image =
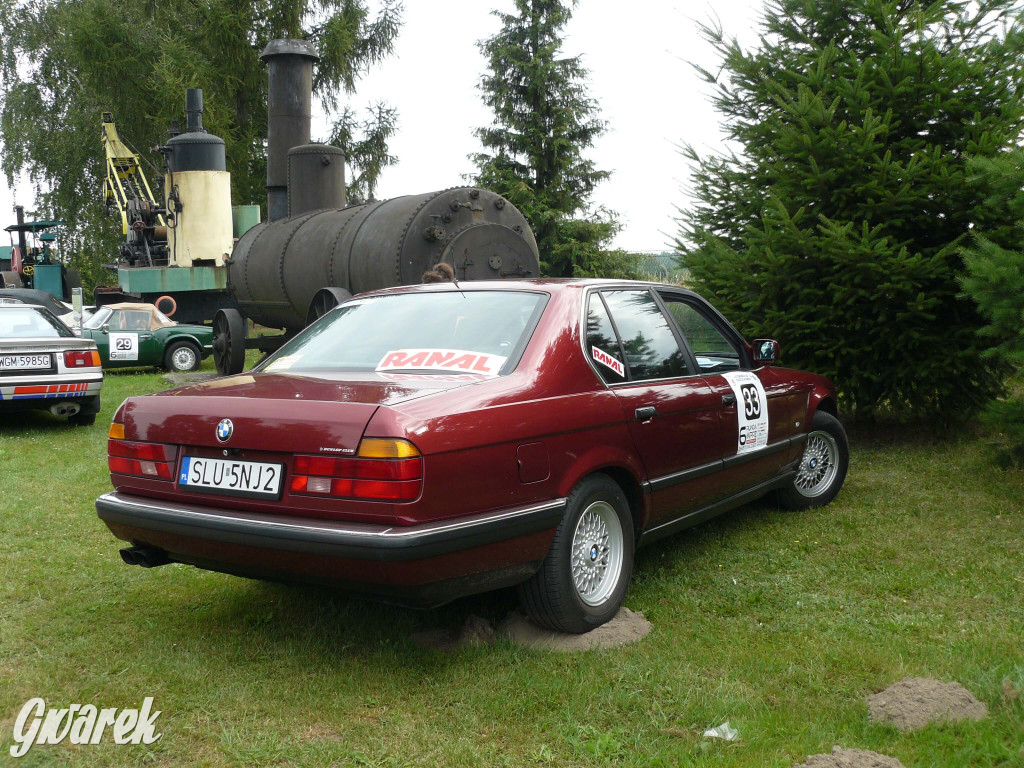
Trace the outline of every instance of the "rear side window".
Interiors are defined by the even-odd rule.
[[[601,292],[605,301],[625,355],[625,364],[631,381],[662,379],[684,376],[691,373],[685,355],[669,322],[652,294],[646,290],[614,290]]]
[[[626,380],[625,367],[617,337],[604,304],[599,293],[594,293],[590,296],[587,319],[587,353],[593,360],[605,381],[609,383],[618,383]]]

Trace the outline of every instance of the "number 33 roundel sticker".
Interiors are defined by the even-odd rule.
[[[767,445],[769,424],[766,395],[762,383],[754,373],[743,371],[737,371],[724,374],[736,397],[736,403],[738,422],[737,455],[763,448]]]

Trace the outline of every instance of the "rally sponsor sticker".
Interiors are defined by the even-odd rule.
[[[486,377],[496,377],[508,358],[501,356],[463,350],[441,349],[406,349],[386,352],[375,370],[380,372],[395,371],[434,371],[450,373],[471,373]]]
[[[109,332],[109,359],[116,361],[137,361],[139,353],[138,333]]]
[[[624,367],[623,363],[609,354],[596,347],[592,347],[592,356],[595,361],[603,365],[623,377],[625,376]]]
[[[746,371],[734,371],[723,374],[724,378],[728,381],[736,397],[738,431],[737,454],[747,453],[765,447],[768,441],[768,430],[769,426],[766,394],[760,379],[753,373]]]
[[[293,366],[300,357],[299,355],[286,355],[275,360],[266,367],[265,371],[279,371],[288,370],[293,367]]]

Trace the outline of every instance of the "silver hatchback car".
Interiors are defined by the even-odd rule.
[[[47,410],[57,416],[67,417],[70,424],[86,426],[93,424],[100,409],[100,396],[103,379],[100,357],[94,341],[76,337],[73,332],[43,306],[0,302],[0,413],[15,410]]]

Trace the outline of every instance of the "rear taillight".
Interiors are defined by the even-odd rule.
[[[108,468],[111,473],[167,480],[173,480],[178,447],[172,445],[124,440],[124,424],[114,423],[110,429],[108,443]]]
[[[98,350],[78,350],[76,351],[66,351],[63,353],[64,359],[65,368],[101,367],[101,362]]]
[[[291,493],[363,500],[399,502],[413,501],[420,495],[422,484],[422,459],[419,451],[409,441],[373,438],[362,440],[355,457],[350,458],[298,455],[294,457],[292,478],[290,485]]]

